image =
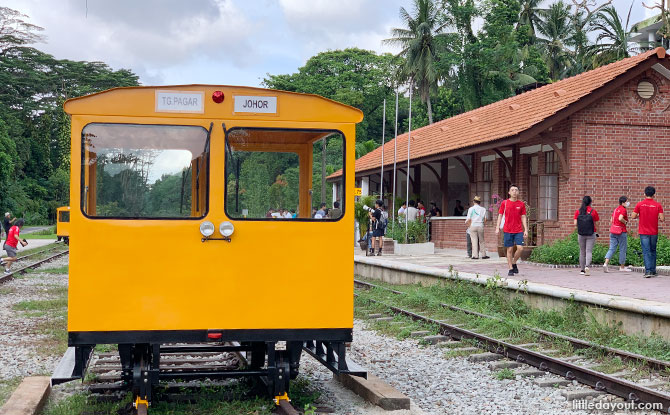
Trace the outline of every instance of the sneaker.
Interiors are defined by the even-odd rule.
[[[642,277],[646,278],[650,278],[653,277],[653,274],[645,272],[644,276]]]
[[[518,268],[516,264],[513,264],[513,268],[512,270],[514,274],[518,274],[519,272]]]
[[[4,270],[4,275],[7,275],[11,274],[11,271],[7,269]]]
[[[481,259],[488,259],[491,257],[487,256],[482,256]]]
[[[585,267],[584,271],[584,275],[588,276],[590,275],[590,271],[589,267]]]
[[[585,270],[581,270],[580,273],[580,275],[585,275]]]
[[[622,272],[632,272],[633,270],[629,267],[625,267],[623,268],[619,268],[619,271]]]
[[[513,270],[512,269],[508,271],[508,276],[515,276],[515,274]]]
[[[470,259],[474,260],[478,260],[480,258],[478,257],[473,257]]]
[[[608,265],[603,265],[603,270],[606,274],[607,273],[609,272],[608,267]]]

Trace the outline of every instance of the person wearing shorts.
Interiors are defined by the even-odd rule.
[[[501,222],[504,215],[503,234],[504,236],[503,241],[506,248],[506,255],[509,269],[508,276],[513,276],[519,272],[517,264],[523,250],[524,238],[528,236],[527,220],[525,202],[518,200],[519,190],[516,185],[511,185],[509,189],[510,199],[504,200],[499,209],[496,229],[495,231],[497,236],[501,228]]]
[[[0,261],[0,265],[3,265],[5,268],[4,274],[9,274],[11,273],[10,269],[12,264],[17,260],[17,247],[19,242],[23,246],[27,245],[27,241],[19,239],[20,233],[20,228],[24,225],[25,221],[22,219],[18,219],[15,224],[15,225],[11,227],[9,231],[3,248],[7,253],[8,257],[4,258]]]
[[[373,227],[372,251],[374,255],[374,250],[378,247],[377,256],[381,256],[382,254],[383,238],[385,231],[384,227],[382,223],[382,218],[384,214],[383,209],[383,201],[378,199],[375,203],[375,209],[369,213]]]

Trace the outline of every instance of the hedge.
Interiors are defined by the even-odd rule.
[[[550,264],[579,265],[579,245],[576,231],[567,237],[550,244],[540,246],[534,249],[530,257],[531,261]],[[640,239],[629,235],[628,238],[628,246],[626,260],[626,265],[643,266],[642,249],[641,251]],[[657,247],[657,265],[670,265],[670,239],[663,235],[659,235]],[[592,264],[603,264],[609,245],[609,235],[599,237],[593,249],[592,258]],[[618,248],[610,260],[610,264],[619,265],[619,255]]]

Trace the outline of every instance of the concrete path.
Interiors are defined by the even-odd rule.
[[[517,264],[520,272],[514,279],[592,292],[660,302],[670,304],[670,276],[661,276],[653,278],[643,278],[642,273],[632,272],[619,272],[617,267],[610,267],[610,273],[604,273],[602,266],[591,268],[591,276],[581,276],[578,268],[567,268],[557,269],[521,263]],[[493,276],[497,274],[503,278],[507,277],[508,270],[506,260],[498,257],[496,253],[490,253],[492,259],[482,260],[474,260],[467,258],[463,250],[447,249],[436,249],[436,253],[432,255],[410,256],[385,255],[374,258],[426,266],[442,270],[452,268],[457,271],[478,274],[485,276]],[[355,256],[366,256],[362,250],[356,249]]]

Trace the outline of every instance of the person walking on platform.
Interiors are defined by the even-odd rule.
[[[592,199],[590,196],[584,196],[581,207],[575,212],[574,219],[574,223],[578,232],[578,239],[580,250],[579,262],[580,262],[580,275],[590,275],[590,269],[592,258],[592,251],[597,236],[596,229],[596,223],[599,219],[598,213],[591,207]]]
[[[472,243],[472,259],[488,259],[485,247],[484,238],[484,225],[486,221],[486,209],[480,205],[481,199],[478,195],[473,198],[474,205],[468,209],[466,222],[466,226],[470,222],[468,230]]]
[[[27,244],[27,242],[24,238],[23,240],[19,239],[20,229],[25,223],[23,219],[18,219],[15,224],[11,227],[9,231],[3,248],[7,253],[8,257],[4,258],[0,260],[0,265],[5,267],[4,275],[11,274],[10,270],[11,266],[17,259],[17,246],[20,242],[24,248]]]
[[[501,223],[504,219],[502,226],[504,238],[504,245],[506,248],[506,255],[509,269],[508,276],[513,276],[519,272],[517,264],[523,249],[524,240],[528,235],[527,218],[525,204],[523,201],[518,200],[519,190],[516,185],[511,185],[509,189],[509,194],[510,198],[501,203],[495,232],[498,236],[501,228]]]
[[[633,220],[639,217],[638,230],[642,249],[645,268],[644,278],[648,278],[657,276],[656,267],[656,259],[657,255],[656,250],[658,238],[658,221],[664,222],[664,215],[662,205],[654,200],[655,192],[655,188],[648,185],[645,189],[645,199],[638,203],[635,207],[631,217]]]
[[[610,240],[609,249],[605,257],[605,261],[603,267],[604,272],[609,272],[608,265],[618,245],[619,251],[619,271],[628,272],[632,271],[632,268],[626,267],[627,239],[627,230],[626,226],[628,222],[627,208],[630,204],[626,196],[621,196],[619,199],[619,205],[614,211],[610,220]]]

